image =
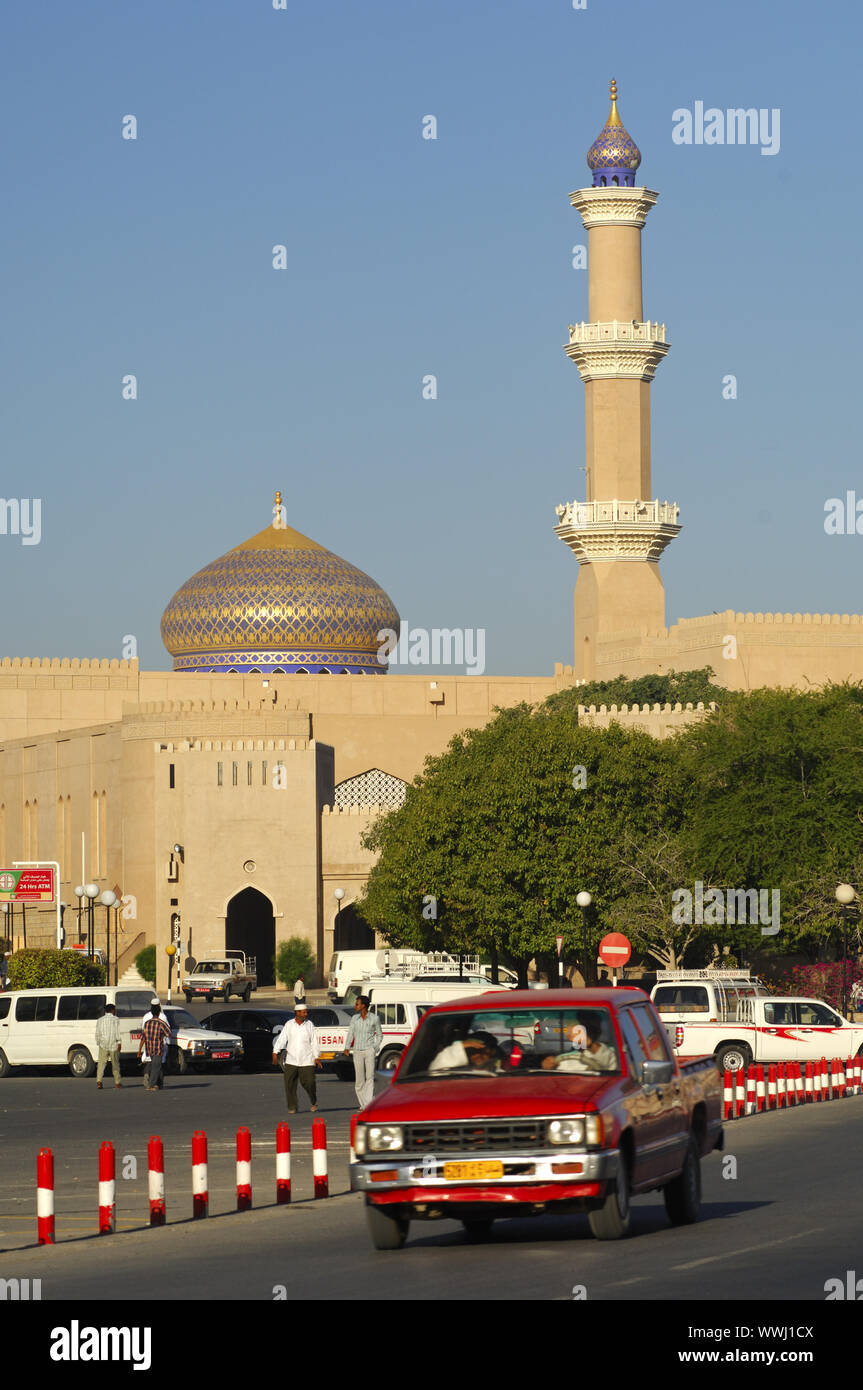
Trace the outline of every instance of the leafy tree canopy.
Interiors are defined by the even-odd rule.
[[[697,670],[678,672],[672,670],[665,674],[631,678],[621,675],[609,680],[595,681],[555,693],[545,701],[546,708],[570,708],[577,710],[579,704],[590,705],[676,704],[715,702],[721,704],[729,698],[730,691],[713,683],[714,670],[709,666]]]

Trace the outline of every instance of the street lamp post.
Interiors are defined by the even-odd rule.
[[[106,909],[106,984],[110,984],[110,971],[111,957],[110,940],[111,918],[111,909],[116,907],[120,900],[112,890],[106,890],[100,896],[100,902]],[[115,962],[115,975],[116,973],[116,960]]]
[[[592,902],[592,895],[586,891],[580,891],[576,896],[576,903],[582,910],[583,938],[583,974],[585,987],[588,987],[588,955],[587,932],[587,915]]]
[[[847,989],[847,915],[849,905],[855,901],[857,894],[852,885],[843,883],[838,885],[835,891],[835,896],[842,908],[843,930],[843,972],[842,995],[842,1011],[843,1017],[847,1017],[848,994]]]
[[[87,912],[88,958],[92,959],[95,946],[95,900],[99,895],[98,885],[93,882],[84,885],[84,894],[87,900]]]

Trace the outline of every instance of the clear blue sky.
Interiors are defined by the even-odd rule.
[[[587,317],[587,273],[571,269],[571,246],[586,239],[567,194],[590,181],[584,155],[607,117],[609,77],[619,81],[621,115],[644,155],[638,180],[661,194],[644,232],[645,316],[666,322],[672,348],[653,385],[653,494],[680,503],[684,529],[663,560],[669,620],[724,609],[861,612],[862,537],[824,535],[824,500],[863,485],[859,446],[860,12],[856,4],[593,0],[579,12],[566,0],[287,0],[148,0],[144,3],[47,2],[6,8],[2,84],[5,214],[2,235],[2,496],[43,499],[42,544],[1,535],[2,655],[120,656],[123,634],[136,634],[142,667],[169,667],[157,624],[170,595],[194,571],[269,523],[275,487],[285,494],[289,522],[374,575],[412,625],[486,628],[488,673],[545,674],[572,657],[572,592],[578,564],[553,532],[555,504],[583,495],[583,384],[562,350],[567,323]],[[781,109],[781,149],[674,144],[671,112],[695,105]],[[139,400],[121,400],[123,374],[137,374]],[[273,244],[288,246],[289,269],[271,269]],[[439,400],[422,400],[424,374],[438,376]],[[738,400],[722,400],[724,374],[737,375]],[[137,116],[138,140],[120,138],[124,115]],[[437,116],[438,140],[420,138],[424,115]]]

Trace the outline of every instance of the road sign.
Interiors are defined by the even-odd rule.
[[[556,936],[555,940],[556,944],[557,955],[560,956],[562,949],[564,940],[563,936]]]
[[[0,901],[28,903],[52,903],[55,899],[54,870],[50,868],[27,868],[23,869],[0,869]]]
[[[630,958],[631,952],[631,946],[629,940],[620,933],[613,932],[605,936],[599,944],[599,955],[605,964],[615,968],[619,968],[626,964]]]

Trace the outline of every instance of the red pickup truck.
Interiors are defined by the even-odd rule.
[[[648,996],[635,988],[585,990],[510,991],[454,1000],[425,1013],[388,1088],[358,1116],[350,1187],[365,1193],[367,1223],[374,1248],[391,1251],[403,1247],[411,1220],[459,1219],[471,1240],[485,1238],[495,1218],[551,1212],[587,1212],[594,1237],[613,1240],[628,1234],[631,1196],[661,1188],[672,1224],[692,1223],[700,1215],[700,1158],[723,1146],[720,1080],[712,1057],[681,1063],[672,1054],[665,1028]]]

